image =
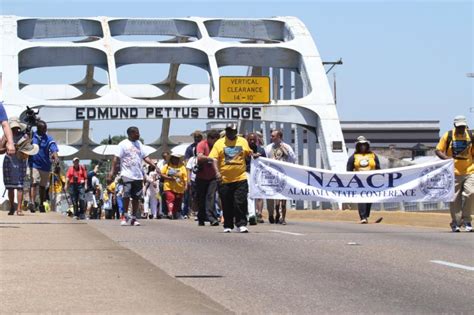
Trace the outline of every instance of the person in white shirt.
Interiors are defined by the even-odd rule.
[[[144,211],[147,216],[148,214],[149,219],[155,218],[156,219],[163,216],[160,209],[158,213],[158,200],[157,195],[159,192],[159,177],[154,166],[148,166],[148,173],[146,176],[145,188],[144,207]]]
[[[287,162],[292,163],[296,163],[296,156],[291,146],[283,142],[283,133],[279,130],[273,130],[271,134],[271,143],[265,147],[265,153],[268,158]],[[267,205],[269,216],[269,221],[272,225],[273,223],[286,225],[286,200],[271,200],[267,200]],[[273,215],[275,211],[276,213],[275,218]]]
[[[139,210],[139,202],[143,194],[143,179],[144,175],[142,171],[142,162],[144,161],[149,165],[154,166],[153,162],[143,150],[143,146],[139,139],[140,135],[139,129],[136,127],[129,127],[127,130],[128,139],[121,141],[118,146],[118,150],[112,162],[112,166],[108,176],[108,182],[110,183],[117,172],[119,164],[124,188],[123,194],[124,202],[124,210],[128,209],[130,199],[132,199],[132,214],[130,222],[132,226],[138,226],[141,224],[136,220]],[[121,219],[121,225],[126,225],[128,220],[125,214]]]

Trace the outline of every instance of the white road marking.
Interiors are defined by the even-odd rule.
[[[291,232],[276,230],[268,230],[271,232],[286,234],[298,236],[301,236],[305,234]]]
[[[438,260],[431,260],[430,262],[438,264],[445,265],[451,267],[458,268],[470,271],[474,271],[474,267],[463,265],[458,264],[444,261]]]

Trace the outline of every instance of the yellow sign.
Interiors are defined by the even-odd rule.
[[[259,104],[270,103],[270,78],[267,76],[220,76],[220,103],[257,103]]]

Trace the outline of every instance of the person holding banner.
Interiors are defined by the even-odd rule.
[[[370,142],[363,136],[359,136],[356,141],[356,145],[354,154],[350,157],[347,163],[347,171],[354,172],[376,170],[380,170],[380,163],[378,157],[375,153],[370,150]],[[358,210],[361,224],[367,224],[371,209],[372,203],[358,203]],[[381,217],[375,222],[377,223],[381,222]]]
[[[273,142],[265,147],[266,156],[269,158],[281,161],[292,163],[296,163],[296,156],[291,146],[283,141],[283,133],[279,130],[273,130],[271,133],[271,141]],[[284,199],[280,200],[276,200],[268,199],[267,204],[269,216],[269,222],[272,223],[286,225],[286,204],[287,200]],[[276,213],[275,217],[273,216],[274,212]]]
[[[466,117],[462,116],[456,116],[454,120],[454,128],[443,135],[438,144],[435,152],[438,157],[444,160],[449,159],[454,159],[455,191],[455,197],[454,201],[450,203],[450,210],[452,221],[450,225],[453,232],[460,232],[460,227],[464,222],[465,232],[472,232],[471,217],[471,213],[474,207],[474,147],[473,143],[474,135],[473,131],[468,129]]]

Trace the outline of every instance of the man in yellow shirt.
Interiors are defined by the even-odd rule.
[[[436,155],[442,159],[454,159],[455,175],[455,199],[450,205],[450,210],[452,219],[451,226],[453,232],[459,232],[461,224],[464,223],[465,229],[468,233],[472,231],[471,218],[471,213],[474,207],[474,163],[473,165],[474,156],[473,133],[467,128],[467,119],[463,116],[456,116],[454,120],[454,129],[445,133],[439,142],[436,148]]]
[[[221,182],[218,189],[222,204],[224,220],[224,233],[230,233],[235,225],[238,229],[240,233],[248,233],[247,224],[247,203],[248,187],[246,171],[246,158],[252,155],[253,151],[250,148],[246,139],[237,135],[237,124],[232,124],[225,128],[225,136],[216,141],[209,155],[209,159],[213,159],[217,180]]]

